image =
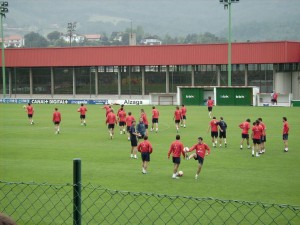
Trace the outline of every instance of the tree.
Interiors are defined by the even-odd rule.
[[[30,33],[25,35],[24,37],[25,43],[25,47],[48,47],[49,45],[49,43],[46,38],[37,33],[33,32]]]
[[[61,33],[57,31],[54,31],[50,33],[47,35],[48,41],[49,39],[52,43],[52,41],[56,41],[56,40],[60,39],[61,35]]]

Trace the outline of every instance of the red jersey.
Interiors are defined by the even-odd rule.
[[[288,134],[289,132],[289,125],[287,121],[286,120],[283,124],[283,134]]]
[[[149,123],[147,118],[146,113],[141,113],[141,118],[142,118],[145,125],[148,125]]]
[[[182,116],[186,116],[187,109],[185,108],[187,107],[183,107],[182,106],[181,111]]]
[[[116,116],[113,112],[111,112],[107,115],[106,119],[106,123],[109,124],[116,124],[117,123]]]
[[[138,151],[142,153],[143,152],[149,152],[151,154],[153,150],[151,143],[147,140],[144,140],[144,141],[140,143],[137,147]]]
[[[261,125],[263,129],[262,134],[264,137],[266,134],[266,127],[264,123],[262,122],[260,122],[260,127]]]
[[[106,111],[106,116],[107,116],[109,112],[110,114],[111,109],[112,108],[107,105],[106,105],[103,107]]]
[[[56,110],[53,114],[53,118],[52,121],[55,122],[60,122],[61,120],[61,113],[57,111]]]
[[[176,140],[172,142],[170,148],[168,152],[168,156],[169,158],[172,152],[173,157],[180,157],[182,153],[183,156],[185,156],[184,147],[181,141],[177,140]]]
[[[246,121],[242,123],[238,126],[242,129],[242,134],[248,134],[250,127],[250,123]]]
[[[118,113],[119,122],[126,122],[126,112],[122,110],[121,109]]]
[[[175,120],[181,120],[182,117],[181,110],[177,109],[179,110],[175,110],[174,115]]]
[[[81,115],[85,115],[87,110],[88,109],[84,106],[82,106],[76,111],[80,112]]]
[[[131,116],[127,116],[125,122],[126,120],[126,126],[130,127],[132,125],[132,121],[135,120],[134,116],[130,115]]]
[[[207,100],[207,106],[209,107],[213,107],[214,105],[214,100],[210,99],[212,100]]]
[[[156,109],[152,109],[152,118],[157,119],[159,118],[159,111]]]
[[[210,153],[210,149],[208,145],[204,143],[200,144],[199,143],[194,145],[189,149],[189,152],[195,150],[196,150],[197,155],[201,157],[202,158],[204,158],[206,154],[206,150],[207,151],[209,155]]]
[[[26,107],[27,113],[32,115],[34,113],[34,109],[31,105]]]
[[[263,131],[263,127],[260,125],[255,125],[254,127],[253,125],[252,132],[252,138],[255,139],[261,139],[261,138]]]
[[[210,123],[211,131],[212,132],[218,132],[218,120],[214,119],[213,120],[212,119]]]

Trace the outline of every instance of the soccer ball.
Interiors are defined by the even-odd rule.
[[[26,107],[26,105],[23,105],[23,109],[27,108]]]
[[[188,147],[184,147],[184,152],[190,151],[189,150],[189,148]]]
[[[183,175],[183,171],[179,171],[178,174],[179,177],[182,177]]]

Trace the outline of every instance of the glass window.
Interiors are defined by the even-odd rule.
[[[12,71],[12,90],[12,94],[30,94],[30,83],[29,68],[13,68]]]
[[[51,71],[50,67],[47,67],[43,68],[32,68],[32,72],[33,88],[33,94],[51,94]]]
[[[98,73],[98,94],[118,94],[118,73],[116,69],[116,72],[104,72]]]
[[[145,94],[154,93],[166,93],[166,73],[164,72],[152,72],[148,71],[145,69],[146,70],[145,75]]]
[[[54,84],[54,94],[73,94],[73,68],[69,67],[65,67],[63,68],[53,68]]]
[[[95,73],[96,68],[94,67],[81,67],[75,69],[76,79],[76,94],[87,94],[92,95],[90,94],[95,94]]]
[[[137,95],[141,95],[142,93],[142,76],[141,72],[133,72],[128,70],[132,69],[129,67],[127,68],[125,68],[123,72],[121,74],[121,94]]]

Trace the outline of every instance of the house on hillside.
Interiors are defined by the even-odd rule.
[[[79,43],[83,42],[85,37],[84,36],[84,35],[73,34],[71,38],[71,42]],[[62,39],[67,42],[70,43],[70,36],[66,35],[62,35],[64,36],[61,36],[61,40]]]
[[[143,39],[142,39],[140,43],[143,45],[161,45],[162,43],[162,41],[157,38],[159,37],[155,36],[150,36],[145,38]]]
[[[24,46],[25,44],[24,38],[22,36],[16,35],[12,35],[14,36],[5,37],[4,40],[4,47],[7,48],[7,47],[14,48],[19,48]],[[2,44],[2,40],[0,37],[0,41]]]
[[[87,41],[100,41],[101,39],[101,35],[99,34],[88,34],[84,35],[84,36]]]

